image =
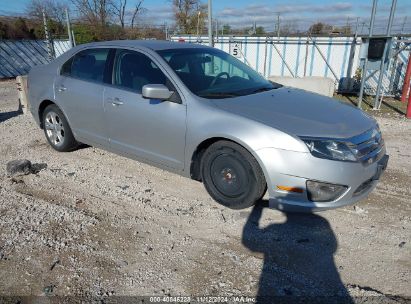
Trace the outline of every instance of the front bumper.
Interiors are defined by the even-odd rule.
[[[385,155],[385,149],[380,153],[384,156],[372,164],[366,165],[360,163],[337,161],[317,158],[308,153],[290,151],[271,148],[267,148],[256,151],[261,163],[266,177],[269,196],[269,201],[270,207],[285,211],[308,212],[321,211],[340,207],[353,204],[365,198],[376,186],[380,176],[387,166],[388,159],[388,155]],[[308,199],[306,188],[306,180],[312,180],[347,186],[347,190],[335,200],[327,202],[313,202]],[[290,192],[278,189],[279,185],[303,189],[303,193]]]

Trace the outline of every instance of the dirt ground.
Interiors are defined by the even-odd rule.
[[[53,296],[75,296],[108,298],[118,296],[155,295],[210,296],[257,295],[310,296],[350,295],[355,301],[368,296],[400,303],[410,300],[411,294],[411,198],[411,122],[394,111],[377,116],[390,156],[390,163],[377,188],[369,197],[357,205],[310,215],[285,215],[278,211],[265,208],[263,204],[246,210],[236,211],[222,207],[213,201],[200,183],[91,147],[86,147],[70,153],[58,153],[47,144],[43,132],[35,124],[31,116],[19,114],[14,81],[2,81],[0,85],[0,296]],[[6,176],[6,163],[12,160],[25,158],[35,163],[46,163],[48,167],[38,173],[12,179]]]

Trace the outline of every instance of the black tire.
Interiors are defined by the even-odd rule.
[[[214,200],[223,205],[232,209],[241,209],[253,206],[256,202],[262,198],[266,190],[266,183],[263,172],[255,158],[243,147],[233,142],[227,141],[218,141],[210,146],[205,152],[202,158],[201,165],[201,170],[202,180],[207,191]]]
[[[42,124],[45,135],[47,140],[52,148],[60,152],[66,152],[71,151],[77,148],[78,144],[74,137],[70,127],[63,113],[55,104],[51,104],[45,108],[42,117]],[[55,138],[53,134],[58,134],[59,136],[55,135]]]

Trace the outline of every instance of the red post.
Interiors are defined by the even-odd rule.
[[[406,116],[407,118],[411,119],[411,91],[408,97],[408,103],[407,107]]]
[[[410,52],[407,66],[406,73],[404,77],[404,81],[402,91],[401,100],[402,102],[406,102],[408,93],[410,88],[411,69],[411,52]],[[411,97],[411,92],[410,95]]]

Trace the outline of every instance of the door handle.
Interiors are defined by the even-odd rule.
[[[124,104],[124,102],[120,99],[116,97],[116,99],[115,97],[113,101],[111,101],[111,102],[113,106],[119,106]]]
[[[61,85],[60,85],[58,89],[59,92],[63,92],[67,90],[67,88],[65,86]]]

